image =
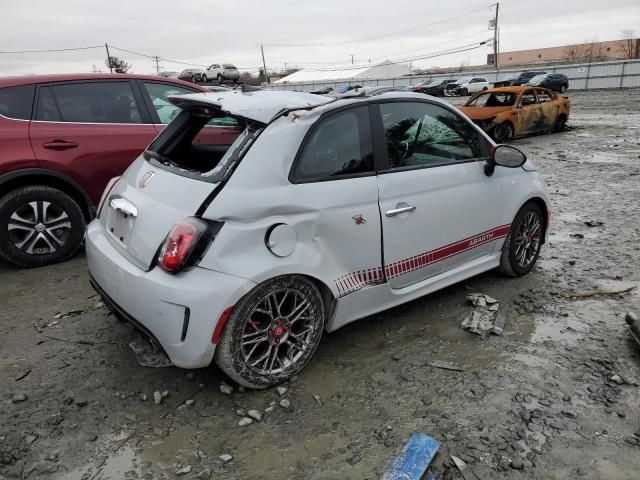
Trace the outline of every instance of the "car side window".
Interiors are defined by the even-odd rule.
[[[142,123],[140,112],[133,93],[132,87],[128,81],[110,81],[108,82],[95,82],[55,85],[51,87],[61,117],[61,121],[66,122],[89,123],[108,123],[137,124]]]
[[[549,92],[542,90],[538,90],[537,93],[538,102],[541,103],[552,101],[553,99],[552,95],[549,94]]]
[[[0,115],[8,118],[15,119],[30,120],[32,112],[33,98],[35,89],[35,85],[23,85],[21,86],[8,87],[0,89]]]
[[[527,90],[522,94],[521,101],[521,106],[526,106],[531,105],[536,103],[536,100],[535,95],[533,90]]]
[[[381,104],[380,108],[386,140],[388,154],[391,168],[445,165],[482,157],[485,155],[486,146],[477,131],[460,115],[438,105],[418,102],[394,102]]]
[[[368,107],[364,106],[332,114],[321,121],[304,143],[303,149],[296,163],[293,175],[294,180],[301,181],[328,180],[347,175],[370,173],[374,171],[373,156]]]
[[[35,119],[39,121],[50,121],[57,122],[61,121],[61,117],[50,87],[41,87],[39,90],[38,99],[38,103],[36,108]]]

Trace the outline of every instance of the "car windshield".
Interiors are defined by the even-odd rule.
[[[222,181],[248,149],[262,130],[262,125],[249,122],[242,122],[244,127],[242,131],[233,143],[229,146],[219,144],[219,136],[207,127],[216,119],[220,119],[220,126],[224,126],[226,118],[232,121],[228,126],[236,126],[239,120],[226,116],[219,111],[213,118],[210,113],[206,115],[198,111],[182,110],[178,116],[160,133],[144,153],[145,159],[156,166],[180,175],[216,183]]]
[[[471,99],[466,105],[468,106],[491,107],[506,107],[515,105],[517,94],[510,92],[485,92]]]
[[[534,83],[538,83],[543,81],[547,76],[546,74],[542,74],[532,77],[529,81],[529,82]]]
[[[469,83],[469,82],[471,79],[471,77],[464,77],[464,78],[457,79],[455,83],[458,84],[462,84]]]
[[[224,68],[232,69],[236,69],[236,67],[234,65],[230,64],[223,64]]]

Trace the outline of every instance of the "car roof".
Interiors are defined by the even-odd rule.
[[[244,92],[235,90],[227,92],[213,92],[182,95],[178,97],[169,97],[170,101],[179,107],[184,108],[190,105],[199,106],[209,106],[237,117],[243,118],[265,124],[272,120],[276,115],[285,110],[305,109],[333,101],[331,97],[301,92],[268,90],[248,91]]]
[[[319,114],[351,104],[356,104],[365,101],[391,99],[410,99],[423,100],[428,99],[432,102],[451,108],[450,104],[436,97],[409,91],[390,91],[374,96],[358,94],[351,96],[332,97],[301,92],[268,90],[245,92],[235,90],[228,92],[214,92],[191,94],[169,97],[170,101],[181,108],[185,108],[190,104],[194,106],[210,106],[220,110],[230,115],[266,124],[283,111],[289,110],[291,111],[309,109]]]
[[[0,77],[0,88],[4,87],[26,85],[43,83],[58,82],[93,80],[128,79],[136,79],[167,82],[184,85],[195,89],[202,90],[202,88],[193,84],[179,80],[155,75],[123,74],[99,73],[83,73],[78,74],[64,74],[42,75],[17,76],[13,77]]]

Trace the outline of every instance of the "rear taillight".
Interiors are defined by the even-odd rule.
[[[101,197],[100,201],[98,205],[96,216],[99,217],[102,209],[106,201],[109,194],[114,187],[117,183],[121,176],[117,176],[110,179]]]
[[[199,261],[210,240],[208,223],[193,217],[182,220],[175,224],[167,236],[160,249],[157,259],[158,266],[168,273],[175,274],[186,267],[194,265]]]

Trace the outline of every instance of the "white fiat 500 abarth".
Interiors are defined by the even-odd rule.
[[[511,277],[526,274],[535,264],[549,224],[549,201],[542,178],[520,150],[504,145],[498,146],[465,116],[445,102],[417,93],[393,92],[377,96],[337,99],[296,92],[256,91],[191,94],[170,99],[183,110],[119,179],[114,179],[106,189],[95,220],[87,227],[86,248],[92,284],[117,316],[132,322],[162,348],[176,366],[196,369],[214,362],[239,384],[260,389],[283,381],[300,371],[313,355],[324,330],[333,331],[348,323],[411,300],[496,267]],[[239,124],[239,135],[230,147],[209,144],[207,131],[224,116]]]

